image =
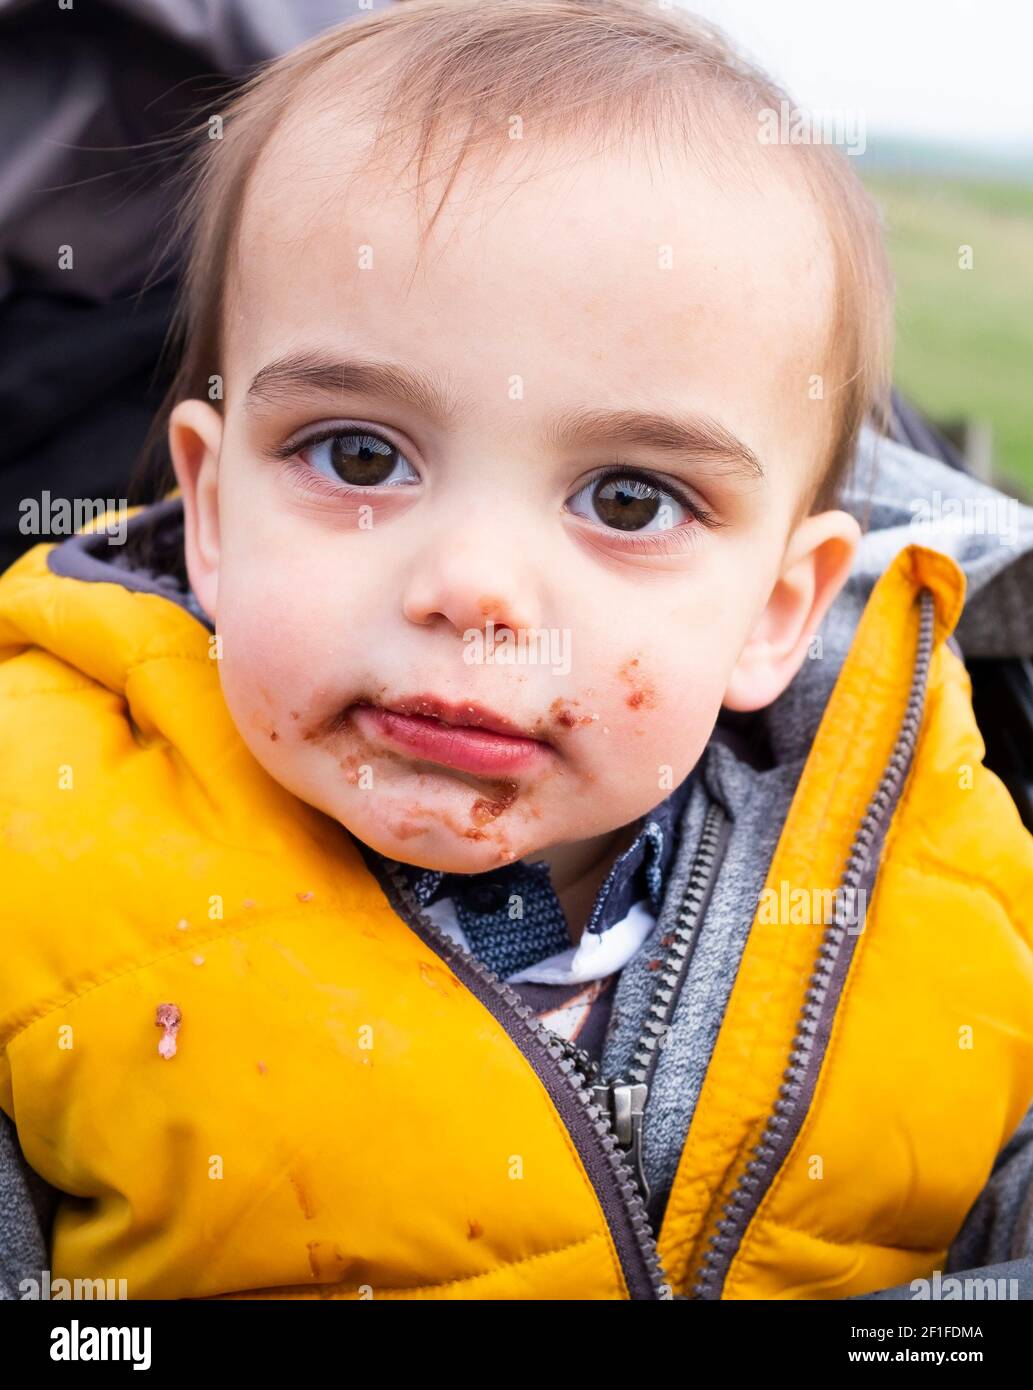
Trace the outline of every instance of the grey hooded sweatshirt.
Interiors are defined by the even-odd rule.
[[[968,585],[966,606],[950,643],[966,657],[1033,657],[1033,510],[945,465],[866,430],[842,504],[867,527],[849,579],[820,627],[822,659],[806,661],[778,701],[752,717],[719,724],[698,765],[682,818],[679,846],[654,931],[620,974],[603,1051],[602,1074],[609,1077],[627,1074],[657,985],[649,964],[676,922],[712,805],[723,809],[729,830],[695,937],[694,950],[651,1081],[643,1126],[642,1165],[652,1194],[648,1206],[654,1230],[659,1226],[770,863],[815,733],[872,588],[900,548],[917,541],[949,553],[964,570]],[[1033,1298],[1033,1107],[1007,1143],[949,1251],[945,1273],[1013,1279],[1018,1297]],[[0,1297],[18,1298],[21,1279],[37,1279],[48,1264],[49,1228],[58,1194],[25,1164],[11,1121],[0,1113]],[[169,573],[128,568],[125,553],[98,537],[72,537],[50,553],[51,568],[75,577],[161,593],[206,621],[191,594]],[[165,502],[165,543],[175,551],[181,529],[181,507]],[[914,1297],[907,1286],[862,1296],[871,1299]]]

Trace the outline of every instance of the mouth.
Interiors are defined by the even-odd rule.
[[[377,738],[419,758],[470,773],[492,777],[528,770],[552,756],[552,744],[537,738],[506,717],[475,703],[451,703],[426,694],[402,699],[389,706],[372,702],[356,702],[347,712],[362,733]]]

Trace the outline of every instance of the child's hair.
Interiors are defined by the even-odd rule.
[[[764,73],[741,59],[717,30],[683,11],[648,0],[409,0],[332,28],[255,72],[231,97],[217,122],[210,115],[186,134],[191,143],[173,237],[182,254],[183,281],[165,350],[176,358],[176,371],[149,434],[135,483],[160,496],[173,483],[163,445],[170,411],[180,399],[212,398],[211,381],[222,374],[225,295],[240,259],[239,226],[247,183],[277,125],[306,99],[322,110],[362,80],[366,45],[377,82],[363,89],[362,115],[380,119],[362,173],[374,170],[377,151],[407,149],[418,164],[417,191],[429,156],[442,144],[456,155],[431,227],[469,149],[496,163],[506,149],[517,116],[523,130],[600,149],[603,137],[652,136],[659,151],[665,141],[678,140],[716,175],[748,181],[756,166],[742,156],[755,143],[750,159],[781,159],[786,178],[800,177],[824,215],[835,263],[834,311],[816,375],[835,406],[831,443],[797,516],[836,505],[865,419],[884,431],[889,419],[893,292],[877,208],[842,152],[825,142],[761,145],[762,113],[781,112],[788,97]]]

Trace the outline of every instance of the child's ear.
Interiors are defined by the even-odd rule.
[[[206,401],[192,399],[178,403],[169,416],[168,442],[173,465],[184,503],[186,565],[192,589],[204,611],[214,620],[216,610],[220,546],[219,540],[217,480],[223,425],[222,416]]]
[[[752,711],[767,707],[784,691],[802,665],[810,641],[849,574],[862,532],[856,519],[847,512],[832,510],[806,517],[797,527],[786,549],[782,568],[766,605],[733,670],[722,704],[730,710]]]

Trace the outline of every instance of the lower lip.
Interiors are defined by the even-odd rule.
[[[550,755],[550,746],[540,741],[466,726],[449,726],[427,717],[400,714],[370,705],[359,704],[352,707],[352,715],[361,732],[378,735],[420,758],[468,772],[492,776],[524,770]]]

